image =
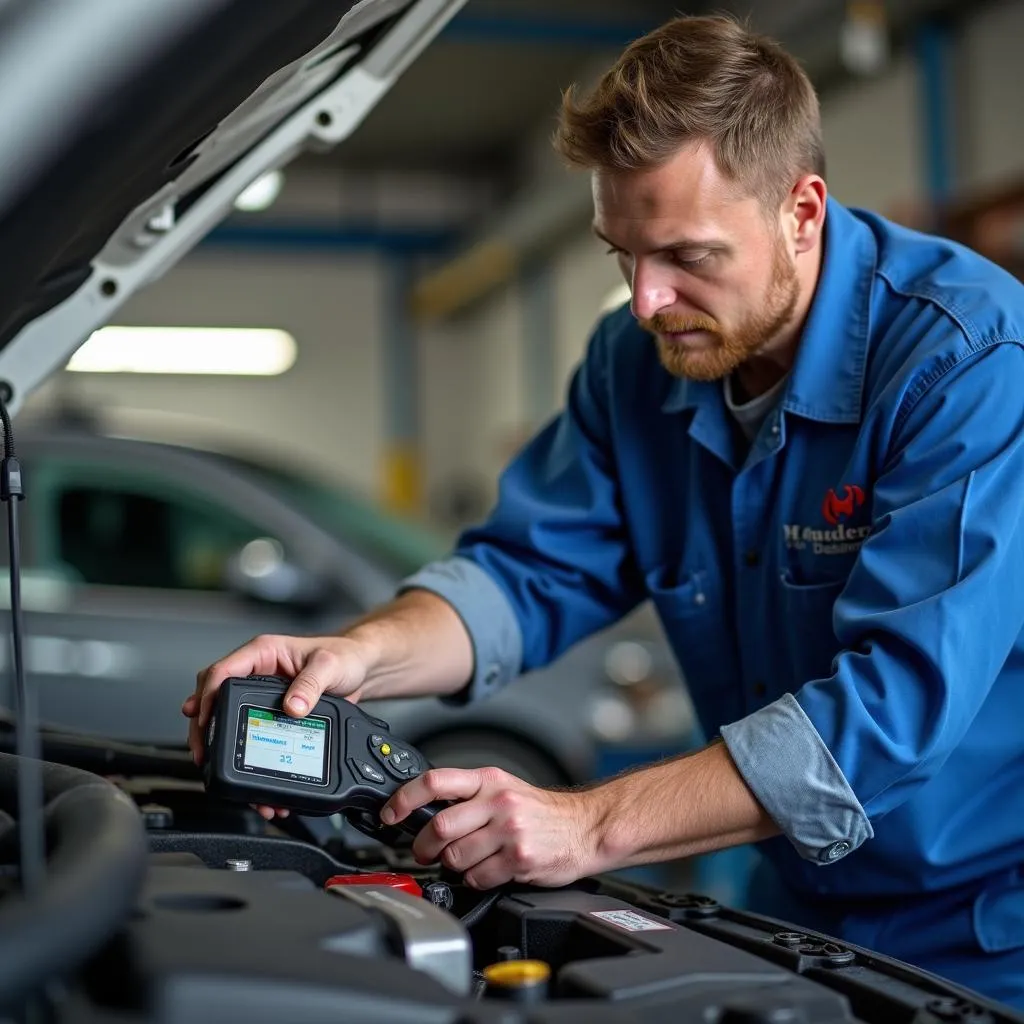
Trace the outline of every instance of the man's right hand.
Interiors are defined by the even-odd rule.
[[[276,675],[293,679],[284,697],[284,711],[297,718],[304,717],[325,692],[356,702],[370,667],[370,652],[357,640],[345,636],[307,637],[266,635],[254,638],[224,658],[198,673],[195,692],[186,699],[181,710],[189,719],[189,744],[195,764],[202,764],[205,732],[219,688],[227,678],[253,675]]]

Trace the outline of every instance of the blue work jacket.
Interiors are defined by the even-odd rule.
[[[449,560],[427,567],[406,585],[428,587],[454,604],[473,638],[477,670],[464,699],[483,697],[521,673],[545,665],[578,640],[608,625],[649,597],[660,616],[707,735],[721,734],[747,783],[784,834],[762,845],[787,882],[799,892],[855,898],[927,891],[969,882],[1024,861],[1024,289],[1011,275],[964,248],[828,200],[822,271],[786,387],[751,445],[725,406],[722,383],[676,380],[660,366],[654,343],[624,307],[601,320],[571,381],[565,409],[522,450],[501,477],[498,501],[486,522],[465,532]]]

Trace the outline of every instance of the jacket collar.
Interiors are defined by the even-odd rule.
[[[796,360],[781,401],[782,409],[821,422],[854,423],[860,422],[863,387],[870,333],[870,303],[877,253],[875,238],[867,226],[831,196],[827,201],[823,259],[817,287],[798,348]],[[661,408],[665,412],[672,413],[721,401],[721,382],[699,382],[674,379]]]

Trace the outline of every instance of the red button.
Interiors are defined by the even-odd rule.
[[[412,876],[394,873],[367,873],[361,874],[332,876],[325,884],[325,890],[329,890],[332,886],[351,885],[385,886],[402,890],[416,896],[422,896],[422,890],[420,886]]]

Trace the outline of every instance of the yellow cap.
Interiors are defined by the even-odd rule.
[[[488,984],[509,987],[538,984],[549,980],[551,973],[550,966],[545,962],[537,960],[512,960],[500,962],[490,965],[484,969],[483,973],[485,980]]]
[[[382,754],[386,756],[390,754],[391,750],[391,746],[385,742],[380,748]]]

